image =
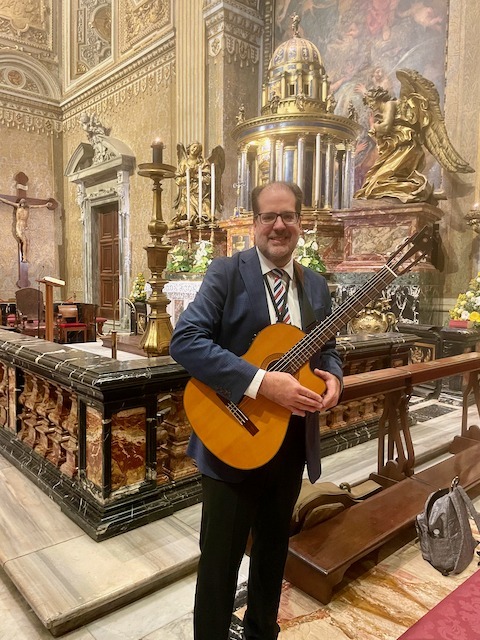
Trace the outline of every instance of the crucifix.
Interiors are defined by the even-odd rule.
[[[27,231],[29,214],[30,209],[35,208],[47,208],[53,210],[58,206],[57,201],[52,198],[46,200],[35,198],[30,198],[27,196],[28,184],[28,178],[25,173],[19,172],[14,176],[16,187],[16,196],[0,194],[0,202],[13,207],[15,216],[15,235],[18,245],[18,261],[19,279],[16,284],[19,288],[27,287],[31,284],[28,279],[28,260],[29,256],[28,252],[29,240]]]

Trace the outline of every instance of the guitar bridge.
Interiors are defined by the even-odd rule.
[[[234,403],[225,399],[217,394],[238,424],[246,429],[250,435],[254,436],[260,431],[255,425],[241,409]]]

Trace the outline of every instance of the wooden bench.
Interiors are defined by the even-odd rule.
[[[351,565],[410,527],[414,533],[413,525],[416,515],[423,509],[427,496],[435,490],[449,485],[454,476],[458,475],[461,483],[467,490],[480,485],[480,430],[476,428],[467,429],[465,409],[460,434],[452,443],[452,457],[417,474],[408,466],[414,462],[413,450],[403,457],[403,466],[398,466],[398,460],[388,459],[386,465],[383,456],[385,443],[379,441],[379,460],[377,473],[369,476],[378,481],[384,479],[386,488],[332,518],[291,537],[285,571],[287,580],[324,604],[330,601],[334,589],[340,582]],[[369,396],[372,390],[394,396],[396,401],[384,405],[390,413],[389,422],[386,435],[397,443],[399,425],[408,430],[408,422],[403,415],[396,424],[393,413],[405,410],[405,406],[398,403],[398,393],[408,397],[414,384],[462,373],[469,374],[464,396],[464,409],[467,404],[467,396],[472,390],[479,408],[478,375],[480,368],[480,353],[469,353],[440,360],[350,376],[345,379],[344,396],[347,400]],[[392,456],[393,446],[391,441],[387,448]],[[401,469],[410,474],[399,477]],[[394,469],[393,476],[387,476]]]

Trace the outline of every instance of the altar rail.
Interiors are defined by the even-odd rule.
[[[467,490],[480,486],[480,427],[467,425],[468,399],[472,392],[480,415],[480,394],[478,380],[480,368],[480,353],[472,352],[429,362],[349,376],[345,380],[343,401],[358,400],[371,394],[372,388],[384,395],[384,407],[379,426],[377,470],[369,477],[385,488],[331,518],[291,537],[285,575],[289,581],[324,604],[330,601],[334,589],[341,581],[351,565],[410,527],[413,537],[415,516],[422,511],[428,495],[439,488],[449,486],[454,476],[458,476],[462,486]],[[463,393],[463,408],[460,429],[450,446],[451,457],[419,473],[415,473],[415,455],[410,432],[408,409],[408,400],[412,387],[427,382],[464,373],[466,381]]]
[[[199,476],[192,460],[185,455],[191,429],[183,408],[183,389],[190,376],[168,356],[121,362],[36,338],[0,330],[0,452],[7,457],[59,505],[63,511],[96,540],[101,540],[173,513],[202,499]],[[415,337],[399,334],[352,336],[338,344],[346,373],[369,371],[346,376],[345,392],[340,405],[321,415],[322,448],[337,437],[344,441],[349,431],[358,439],[364,430],[367,438],[379,427],[393,436],[395,397],[394,388],[402,389],[405,382],[404,370],[410,342]],[[422,375],[433,378],[443,369],[444,360],[431,363]],[[412,452],[406,451],[399,473],[405,473],[412,460]],[[388,450],[386,466],[392,467],[394,457]],[[390,474],[389,481],[394,483],[396,476]],[[458,368],[466,367],[466,360]]]

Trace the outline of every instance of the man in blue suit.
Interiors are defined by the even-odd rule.
[[[194,300],[181,315],[171,339],[170,354],[193,376],[233,403],[237,403],[245,396],[255,398],[260,395],[288,409],[292,414],[284,440],[275,456],[263,466],[247,471],[234,468],[224,463],[208,450],[194,433],[191,438],[188,453],[195,459],[202,478],[203,503],[200,539],[201,556],[199,562],[194,613],[194,640],[227,640],[234,603],[239,566],[250,534],[252,539],[246,611],[243,624],[245,640],[275,640],[279,632],[277,618],[284,567],[287,555],[290,520],[300,490],[305,461],[312,484],[320,477],[320,439],[317,413],[337,405],[342,385],[342,364],[332,339],[310,361],[312,369],[325,382],[325,392],[320,395],[302,385],[293,375],[280,371],[265,371],[242,358],[256,335],[269,324],[287,320],[305,331],[315,321],[323,321],[331,311],[331,299],[326,281],[322,276],[294,262],[292,256],[301,232],[302,191],[293,183],[273,182],[254,189],[252,193],[255,247],[228,258],[219,258],[213,261]],[[277,269],[284,270],[280,286],[274,276]]]

